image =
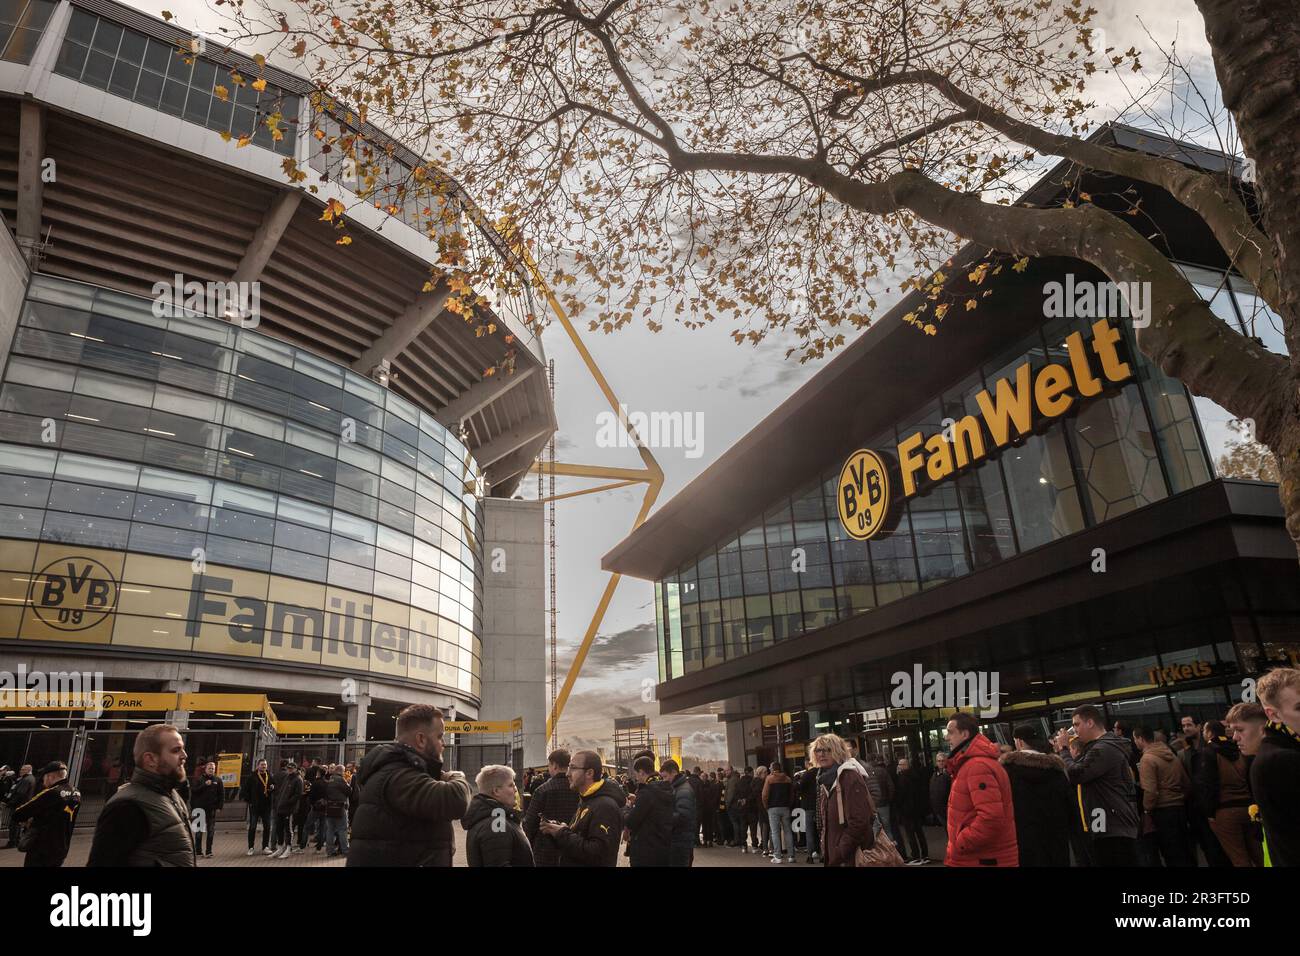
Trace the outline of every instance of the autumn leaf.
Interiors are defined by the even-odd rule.
[[[333,221],[337,218],[342,217],[345,212],[345,208],[342,202],[332,197],[326,204],[323,212],[320,218],[321,221]]]
[[[253,89],[259,92],[265,91],[267,87],[267,81],[263,78],[259,78],[254,80],[251,85]]]
[[[229,97],[229,91],[224,85],[216,85],[214,88],[213,93],[218,99],[224,102],[228,101]]]
[[[240,135],[236,144],[236,148],[241,148],[245,147],[251,143],[252,137],[247,135]]]
[[[230,142],[232,138],[232,134],[227,131],[220,131],[219,134],[222,139],[226,142]]]
[[[164,10],[160,12],[163,20],[169,22],[175,18],[171,11]]]
[[[1029,257],[1024,257],[1015,262],[1012,267],[1013,271],[1020,273],[1024,272],[1027,268],[1029,263]]]
[[[967,311],[974,310],[977,306],[977,299],[971,298],[965,301],[965,307]]]
[[[352,237],[345,235],[336,240],[336,245],[345,246],[352,244]]]

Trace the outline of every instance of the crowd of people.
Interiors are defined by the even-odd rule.
[[[674,759],[658,762],[650,750],[635,755],[627,772],[612,776],[595,750],[551,752],[546,769],[517,780],[512,767],[482,767],[472,788],[463,773],[443,769],[443,714],[429,705],[411,705],[398,714],[396,741],[374,746],[357,765],[285,760],[274,772],[260,759],[239,792],[247,809],[247,855],[254,855],[260,825],[262,853],[278,860],[313,849],[346,857],[346,866],[452,866],[457,823],[465,830],[468,866],[616,866],[622,853],[631,866],[692,867],[697,847],[727,846],[792,864],[802,849],[806,862],[828,866],[920,865],[931,861],[926,824],[944,828],[943,862],[950,866],[1196,866],[1200,854],[1209,866],[1300,866],[1300,669],[1277,669],[1258,679],[1258,702],[1236,704],[1218,721],[1184,715],[1176,733],[1118,722],[1108,731],[1099,708],[1084,704],[1049,742],[1035,723],[1015,726],[1012,745],[994,743],[971,714],[957,713],[946,725],[947,750],[933,764],[858,755],[855,742],[827,733],[809,744],[808,765],[791,776],[779,761],[766,767],[685,772]],[[182,734],[170,725],[156,724],[136,736],[133,769],[107,801],[96,823],[87,866],[191,866],[212,855],[213,833],[227,796],[214,761],[203,761],[189,778]],[[0,768],[0,824],[31,867],[63,865],[81,800],[62,761],[39,770]]]

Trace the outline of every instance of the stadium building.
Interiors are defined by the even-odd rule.
[[[110,0],[0,0],[0,411],[0,670],[102,673],[105,712],[5,709],[0,724],[0,763],[73,758],[89,799],[115,778],[139,727],[164,718],[188,727],[191,759],[229,753],[245,771],[253,753],[356,758],[366,741],[391,739],[396,711],[412,702],[428,702],[495,735],[456,735],[462,768],[486,760],[543,763],[545,723],[540,505],[510,498],[556,426],[530,290],[487,296],[495,331],[483,336],[449,308],[439,249],[458,241],[519,271],[509,249],[455,184],[436,209],[407,188],[422,158],[339,110],[317,116],[309,84]],[[387,153],[390,182],[360,201],[357,170],[330,141],[357,134]],[[332,199],[347,208],[349,245],[321,218]],[[236,292],[237,308],[213,308],[206,294],[214,283]],[[290,186],[283,165],[291,157],[308,176]]]
[[[1270,457],[1245,424],[1152,366],[1136,349],[1133,318],[1098,311],[1098,302],[1057,315],[1049,295],[1080,307],[1079,289],[1105,278],[1079,261],[1045,260],[976,275],[984,250],[967,247],[957,254],[946,289],[956,303],[933,338],[902,319],[927,304],[922,291],[909,295],[604,558],[605,568],[655,582],[661,711],[712,713],[725,722],[729,759],[735,765],[804,760],[807,741],[826,731],[860,739],[866,750],[916,756],[943,749],[943,727],[955,704],[984,714],[986,733],[1007,744],[1014,723],[1039,720],[1046,732],[1067,723],[1078,704],[1099,703],[1110,718],[1171,728],[1181,713],[1218,717],[1249,688],[1249,677],[1300,656],[1300,568],[1284,524]],[[1285,355],[1280,321],[1229,264],[1203,223],[1158,188],[1079,171],[1062,163],[1022,198],[1037,206],[1084,198],[1120,213],[1137,206],[1140,226],[1232,328]],[[1110,125],[1094,138],[1115,147],[1164,155],[1228,178],[1241,171],[1231,158],[1128,128]],[[977,706],[977,687],[947,675],[983,676],[996,707]],[[943,679],[961,698],[904,693]]]

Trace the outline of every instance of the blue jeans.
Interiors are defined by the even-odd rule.
[[[349,849],[348,838],[347,817],[345,815],[338,817],[324,817],[325,837],[325,843],[327,856],[335,856],[334,843],[336,835],[338,840],[339,852],[346,855]]]
[[[767,809],[773,857],[794,857],[794,845],[791,808],[786,807],[774,807]]]

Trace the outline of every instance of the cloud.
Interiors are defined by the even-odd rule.
[[[597,634],[592,643],[584,668],[584,674],[605,676],[622,675],[629,671],[645,670],[654,663],[656,652],[656,625],[649,621],[612,634]]]

